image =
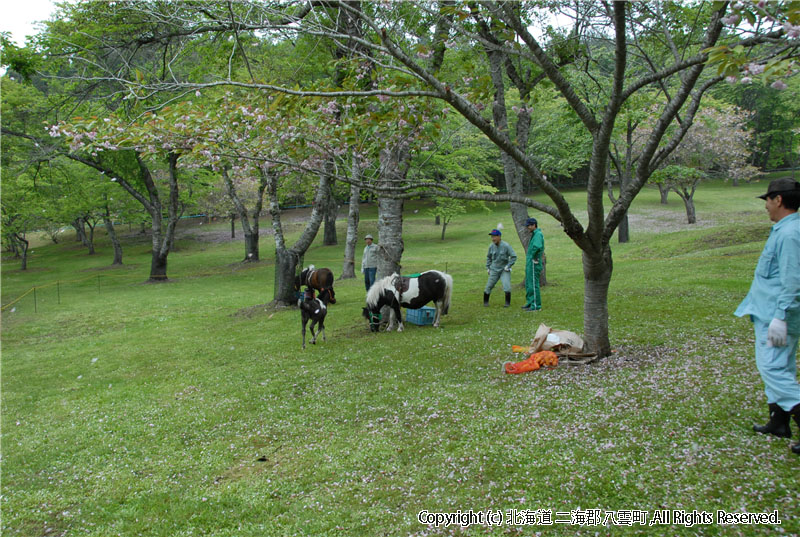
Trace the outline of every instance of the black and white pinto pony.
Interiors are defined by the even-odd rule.
[[[403,325],[400,307],[419,309],[433,300],[436,310],[433,326],[438,328],[441,315],[446,315],[449,309],[453,285],[453,278],[448,274],[435,270],[431,270],[422,273],[415,277],[403,277],[395,273],[375,282],[369,289],[366,299],[366,306],[363,310],[363,316],[370,322],[370,331],[377,332],[380,324],[380,311],[385,306],[389,306],[391,311],[387,331],[392,331],[396,320],[399,324],[397,331],[403,331]]]
[[[306,339],[306,326],[309,320],[311,321],[310,329],[312,336],[311,344],[316,344],[317,335],[321,334],[324,342],[326,340],[324,323],[327,313],[328,304],[331,300],[333,294],[331,289],[326,289],[319,293],[319,296],[315,298],[313,288],[306,288],[303,298],[298,300],[298,304],[301,310],[302,318],[302,348],[305,349]],[[315,334],[314,328],[318,323],[319,331]]]

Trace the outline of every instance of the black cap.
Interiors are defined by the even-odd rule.
[[[535,225],[538,227],[538,223],[536,219],[532,217],[531,217],[526,220],[526,226]]]
[[[768,187],[767,193],[758,197],[765,200],[768,197],[773,197],[780,194],[792,192],[796,192],[800,193],[800,183],[789,178],[782,178],[771,181]]]

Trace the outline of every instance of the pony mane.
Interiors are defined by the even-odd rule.
[[[393,274],[376,281],[370,288],[367,294],[366,302],[368,307],[372,308],[376,307],[384,290],[394,290],[392,283],[394,278],[398,277],[397,273],[393,273]]]

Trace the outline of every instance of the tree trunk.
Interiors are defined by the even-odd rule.
[[[668,204],[668,196],[670,189],[669,187],[661,184],[658,185],[658,186],[660,193],[660,203],[665,205]]]
[[[540,286],[543,287],[547,285],[547,281],[546,270],[547,264],[546,253],[542,253],[541,261],[542,267],[540,274]]]
[[[485,50],[489,63],[490,76],[494,87],[494,94],[492,106],[492,118],[497,130],[510,137],[508,123],[508,115],[505,98],[505,80],[503,72],[504,53],[487,46]],[[524,195],[523,173],[519,165],[511,155],[501,150],[501,161],[503,168],[506,189],[509,194]],[[527,206],[516,202],[510,202],[510,210],[515,230],[522,245],[525,250],[531,236],[525,225],[528,215]],[[530,117],[525,108],[518,116],[515,144],[524,151],[527,143],[530,126]],[[482,36],[489,37],[484,29]]]
[[[76,240],[80,242],[88,248],[89,244],[86,234],[84,220],[80,217],[74,220],[71,224],[76,231]]]
[[[404,249],[402,234],[404,200],[378,197],[378,219],[379,251],[376,280],[392,274],[401,272],[400,262]],[[407,142],[401,141],[394,147],[382,149],[379,156],[382,173],[379,181],[382,185],[391,186],[405,182],[409,164],[410,156]]]
[[[344,258],[341,279],[348,279],[355,278],[355,253],[358,241],[358,228],[360,217],[360,209],[359,205],[360,197],[360,191],[359,187],[352,185],[350,189],[350,196],[347,225],[346,240]],[[358,166],[354,163],[354,169]]]
[[[627,210],[621,221],[618,228],[618,243],[625,243],[629,242],[629,226]]]
[[[328,189],[327,196],[326,194],[323,240],[323,245],[328,246],[337,245],[338,241],[336,229],[336,220],[338,213],[338,203],[333,194],[332,184]]]
[[[435,218],[435,225],[440,225],[441,223],[440,215],[436,215]]]
[[[259,235],[254,233],[245,233],[244,238],[246,255],[245,256],[244,262],[255,262],[259,261]]]
[[[179,197],[179,189],[177,177],[177,164],[178,156],[172,152],[168,157],[168,179],[169,191],[168,214],[166,230],[163,225],[162,205],[158,191],[148,167],[138,154],[136,158],[139,164],[141,177],[148,191],[149,201],[147,205],[151,218],[152,234],[152,256],[150,277],[147,281],[154,282],[167,281],[167,258],[173,246],[178,221],[182,212]]]
[[[14,254],[14,258],[16,259],[20,258],[19,247],[15,238],[14,233],[5,235],[7,238],[5,250]]]
[[[92,224],[87,220],[86,222],[89,228],[89,234],[87,238],[87,242],[88,242],[87,246],[89,251],[88,250],[89,255],[95,255],[94,236],[94,229],[96,224]]]
[[[620,179],[620,193],[622,193],[626,184],[628,184],[626,180],[627,169],[630,169],[631,152],[630,129],[630,122],[629,120],[628,148],[627,153],[626,168],[617,165],[618,172]],[[629,234],[628,213],[626,210],[618,227],[618,239],[619,243],[625,243],[629,242]],[[613,191],[613,185],[610,177],[610,161],[609,164],[609,170],[606,177],[608,196],[612,204],[616,203],[617,199]],[[618,163],[618,158],[613,162]]]
[[[402,236],[402,228],[404,200],[398,199],[378,198],[378,237],[379,249],[378,266],[375,279],[380,279],[393,273],[401,273],[400,261],[404,250],[404,242]]]
[[[608,293],[613,267],[610,248],[605,244],[603,252],[598,254],[583,252],[582,256],[585,282],[584,295],[584,338],[586,349],[590,352],[596,352],[601,357],[609,356],[611,349],[608,330]]]
[[[112,265],[123,265],[122,259],[123,255],[121,244],[118,238],[111,218],[107,214],[103,218],[106,229],[114,250],[114,257]]]
[[[683,201],[684,201],[688,224],[696,224],[696,216],[695,207],[693,201],[693,196],[682,196]]]
[[[222,172],[222,176],[227,188],[227,192],[233,203],[236,212],[231,212],[231,238],[235,238],[235,218],[238,213],[242,227],[245,239],[245,256],[242,262],[255,262],[259,261],[259,220],[263,205],[263,199],[267,184],[266,172],[259,168],[260,178],[257,198],[252,213],[249,217],[244,204],[239,197],[234,183],[228,172],[228,168],[223,168]]]
[[[441,239],[439,239],[443,241],[445,238],[445,234],[447,225],[447,221],[445,220],[442,224]]]
[[[276,250],[274,292],[273,307],[288,306],[296,304],[294,286],[295,276],[302,267],[303,256],[312,243],[318,232],[324,217],[325,189],[329,188],[328,174],[321,175],[310,218],[300,237],[291,248],[287,248],[281,222],[279,200],[277,192],[277,176],[273,173],[263,171],[264,183],[269,195],[269,210],[272,220]]]
[[[167,254],[163,254],[160,252],[160,248],[154,248],[152,252],[150,275],[148,281],[151,282],[158,282],[158,283],[167,281]]]
[[[21,270],[27,270],[27,255],[29,246],[29,242],[21,235],[15,232],[14,237],[18,245],[21,252]]]
[[[274,298],[273,305],[277,307],[288,307],[296,304],[294,283],[298,267],[299,257],[295,252],[290,249],[276,249],[274,287]]]

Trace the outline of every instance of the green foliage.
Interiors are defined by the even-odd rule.
[[[492,177],[502,172],[495,148],[460,118],[449,117],[445,125],[451,132],[444,135],[443,142],[433,150],[422,150],[414,161],[417,175],[424,181],[431,181],[447,189],[460,192],[489,193],[496,191],[491,185]],[[444,227],[455,217],[468,211],[481,210],[488,210],[484,201],[468,201],[436,196],[434,206],[428,213],[441,218]]]
[[[651,176],[651,182],[655,184],[665,184],[675,188],[684,188],[693,186],[703,179],[707,177],[705,173],[698,169],[681,165],[669,165],[654,172]]]
[[[42,63],[42,58],[29,48],[25,47],[17,47],[12,40],[9,32],[2,32],[0,35],[0,66],[20,75],[25,80],[30,80]]]
[[[574,112],[556,90],[551,88],[541,88],[535,92],[529,106],[531,115],[534,119],[531,129],[529,141],[529,152],[542,170],[551,176],[570,176],[576,170],[588,163],[591,155],[592,139]]]

